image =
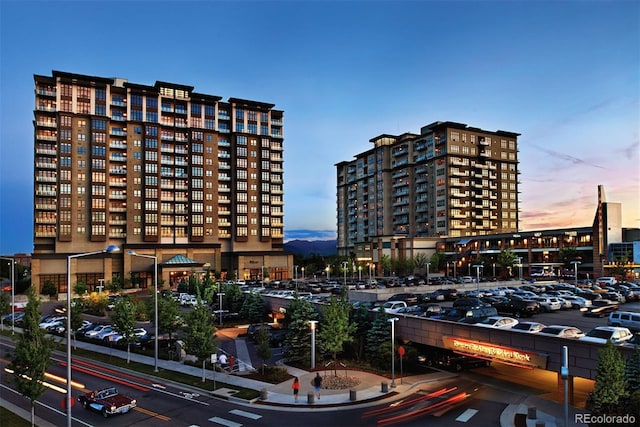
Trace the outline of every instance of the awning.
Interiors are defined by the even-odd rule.
[[[462,239],[456,243],[459,245],[465,245],[472,241],[474,239],[470,238],[466,238],[468,239]]]
[[[165,262],[161,265],[170,266],[201,266],[204,264],[197,261],[187,257],[183,255],[176,255]]]

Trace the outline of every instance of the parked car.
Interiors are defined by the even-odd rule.
[[[106,418],[111,415],[128,413],[133,408],[137,406],[137,401],[129,397],[119,393],[117,389],[113,387],[101,390],[89,392],[79,396],[78,400],[84,408],[100,413]]]
[[[386,301],[382,306],[374,308],[373,311],[376,311],[383,310],[387,313],[392,314],[396,314],[399,309],[407,307],[407,303],[403,301]]]
[[[104,329],[108,328],[112,329],[111,325],[97,325],[92,329],[87,330],[84,334],[85,338],[90,339],[96,339],[96,338],[100,332],[101,333]]]
[[[519,322],[519,323],[512,327],[511,330],[517,331],[521,331],[531,333],[537,333],[539,332],[547,326],[543,324],[538,322]]]
[[[513,327],[518,324],[518,320],[510,317],[498,316],[490,316],[474,324],[477,326],[494,328],[501,329],[509,329]]]
[[[569,326],[555,325],[551,325],[553,326],[548,326],[542,329],[538,334],[548,336],[563,338],[579,338],[584,336],[584,332],[579,329],[575,327]]]
[[[264,323],[266,324],[250,324],[247,330],[247,336],[250,340],[255,342],[257,339],[258,334],[259,334],[262,329],[266,330],[267,336],[274,328],[272,325],[268,324]]]
[[[395,294],[388,298],[387,301],[403,301],[407,303],[407,305],[417,304],[418,302],[418,297],[416,294],[410,293],[398,293],[400,294]]]
[[[504,314],[510,314],[516,318],[532,316],[540,311],[540,306],[538,302],[533,300],[523,298],[516,295],[511,295],[504,297],[495,297],[499,300],[491,305],[496,308],[499,313]]]
[[[494,307],[486,306],[484,307],[463,307],[453,308],[444,311],[444,313],[432,317],[439,319],[472,324],[480,321],[487,317],[499,315]]]
[[[632,331],[636,332],[640,332],[640,313],[636,312],[624,311],[614,311],[609,314],[608,325],[611,326],[625,327]]]
[[[579,296],[573,295],[565,295],[561,297],[566,301],[568,301],[571,303],[571,307],[574,309],[579,309],[585,307],[589,307],[592,305],[592,301],[588,299]]]
[[[579,339],[582,341],[606,344],[609,340],[614,344],[619,345],[623,344],[631,339],[633,336],[629,329],[623,327],[603,326],[598,326],[588,332],[584,336]]]
[[[548,312],[559,310],[562,308],[562,304],[557,297],[545,297],[539,296],[532,299],[538,302],[543,311]]]
[[[592,306],[583,308],[580,309],[584,316],[595,317],[603,317],[614,311],[617,311],[620,307],[620,303],[612,301],[603,299],[602,299],[592,301]]]
[[[487,306],[490,305],[484,302],[479,298],[475,297],[461,297],[456,299],[453,303],[453,307],[480,307]]]
[[[425,311],[421,306],[417,305],[409,305],[411,306],[404,307],[399,309],[396,313],[397,314],[404,315],[423,316],[425,315]]]

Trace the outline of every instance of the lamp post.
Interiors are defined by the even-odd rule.
[[[15,289],[15,259],[7,257],[0,257],[2,259],[10,261],[11,271],[11,308],[12,330],[12,335],[16,334],[15,333]]]
[[[395,322],[399,320],[399,318],[395,317],[386,320],[391,323],[391,329],[392,335],[391,333],[392,355],[392,360],[391,364],[392,372],[392,377],[390,386],[391,388],[395,388],[396,387],[395,380]]]
[[[457,275],[456,271],[456,267],[457,261],[454,261],[453,264],[453,275],[454,279],[455,279]]]
[[[577,288],[578,284],[578,265],[582,264],[581,263],[580,261],[576,260],[570,262],[574,265],[574,284]]]
[[[427,262],[426,266],[427,268],[426,283],[427,287],[429,284],[430,268],[430,262]]]
[[[67,426],[72,427],[72,415],[71,404],[73,397],[71,388],[72,376],[71,337],[71,264],[71,260],[74,258],[79,258],[104,253],[110,253],[119,251],[119,247],[115,245],[109,245],[107,248],[101,251],[96,251],[70,255],[67,256],[67,298],[66,311],[67,317],[66,322],[67,370],[66,376],[67,384],[66,402],[67,418]]]
[[[519,279],[521,282],[522,278],[522,257],[520,257],[516,258],[516,259],[518,263],[517,266],[519,269]]]
[[[305,272],[305,267],[301,267],[302,277],[303,282],[305,282],[305,277],[306,279]]]
[[[372,274],[373,267],[371,263],[369,263],[369,286],[371,287],[373,283]]]
[[[262,265],[261,268],[261,287],[264,288],[264,265]]]
[[[362,278],[362,266],[359,265],[358,268],[358,281],[361,282]]]
[[[346,280],[347,267],[348,263],[347,261],[343,261],[342,264],[343,268],[344,280],[344,286],[346,289],[347,285]]]
[[[294,265],[294,280],[296,292],[298,291],[298,284],[297,277],[298,265]]]
[[[492,263],[492,265],[493,271],[492,269],[493,274],[493,278],[497,277],[496,276],[496,264],[494,263]]]
[[[218,294],[219,298],[219,325],[222,326],[223,324],[223,316],[222,305],[224,293],[219,292]]]
[[[157,256],[150,255],[138,254],[134,251],[130,250],[128,253],[129,255],[134,256],[145,258],[152,259],[154,263],[154,372],[158,373],[158,342],[159,336],[158,315],[158,261]]]
[[[315,369],[315,336],[316,324],[319,322],[315,320],[311,320],[309,321],[311,332],[311,369]]]
[[[449,273],[449,262],[446,262],[446,277],[448,277]]]
[[[330,268],[328,265],[325,269],[327,277],[327,281],[329,281],[330,275]]]
[[[482,264],[477,264],[472,266],[475,268],[476,268],[476,284],[477,284],[476,289],[479,293],[479,288],[480,276],[479,271],[480,273],[480,268],[484,267],[483,266]]]

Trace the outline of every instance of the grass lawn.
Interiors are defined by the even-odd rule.
[[[30,421],[25,420],[7,409],[3,407],[0,407],[0,419],[1,421],[0,425],[4,426],[19,427],[27,427],[31,426]]]

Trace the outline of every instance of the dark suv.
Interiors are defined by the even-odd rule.
[[[499,313],[510,314],[517,318],[524,317],[529,317],[541,311],[539,303],[533,300],[526,299],[516,296],[510,296],[506,297],[498,297],[491,305],[496,308]]]
[[[410,293],[398,293],[400,294],[395,294],[388,298],[387,301],[403,301],[408,305],[414,305],[418,303],[418,297],[416,294]]]

